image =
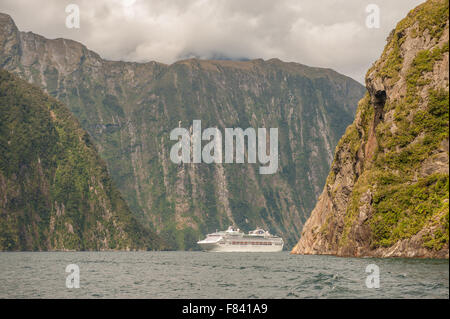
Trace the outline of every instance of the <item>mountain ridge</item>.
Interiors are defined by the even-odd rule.
[[[241,64],[243,65],[249,62],[254,63],[264,62],[267,63],[280,62],[286,65],[294,65],[309,69],[329,71],[335,75],[357,81],[352,78],[338,72],[333,69],[325,67],[314,67],[293,61],[284,61],[278,58],[274,57],[265,60],[261,58],[247,59],[244,60],[240,59],[232,60],[234,59],[204,59],[195,57],[189,58],[182,58],[171,63],[164,63],[153,60],[143,61],[136,61],[114,60],[101,57],[101,55],[90,49],[85,45],[78,41],[61,37],[53,38],[48,38],[32,31],[19,31],[12,18],[9,14],[0,12],[0,22],[4,25],[12,25],[12,31],[28,35],[39,38],[45,41],[56,42],[60,41],[65,42],[67,41],[81,47],[84,51],[85,50],[91,54],[96,56],[101,60],[105,62],[121,63],[138,64],[142,65],[149,64],[156,64],[169,67],[179,63],[183,63],[187,61],[213,63],[215,62],[230,65],[234,64],[237,65]]]
[[[269,60],[233,61],[184,60],[168,65],[152,62],[145,63],[108,61],[74,41],[52,40],[19,31],[11,18],[0,14],[0,66],[39,86],[66,104],[91,136],[101,155],[107,162],[110,173],[130,207],[142,223],[158,232],[177,249],[193,249],[198,238],[211,231],[235,223],[245,231],[260,225],[282,236],[290,247],[296,242],[298,234],[324,183],[337,141],[353,118],[357,100],[364,94],[364,87],[350,78],[328,69],[308,67],[300,64],[273,59]],[[169,133],[174,127],[189,125],[196,119],[201,120],[204,127],[278,127],[280,136],[280,164],[278,172],[272,176],[259,176],[253,164],[196,165],[186,164],[179,167],[169,161]]]

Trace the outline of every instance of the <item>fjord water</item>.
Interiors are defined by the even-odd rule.
[[[276,253],[226,253],[175,252],[0,252],[0,298],[449,298],[449,260],[411,259],[346,258],[330,256],[312,256],[290,255],[286,252]],[[66,288],[66,268],[67,264],[78,264],[80,271],[80,289]],[[380,288],[367,288],[365,283],[367,275],[366,266],[370,264],[376,264],[380,270]]]

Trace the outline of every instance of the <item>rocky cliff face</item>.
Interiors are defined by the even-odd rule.
[[[366,78],[367,94],[359,103],[355,121],[348,128],[337,146],[331,170],[317,204],[305,225],[299,242],[291,252],[299,254],[331,254],[345,256],[410,257],[429,257],[448,258],[449,180],[449,49],[448,1],[428,1],[410,12],[389,35],[384,52],[368,72]]]
[[[281,236],[292,247],[324,184],[337,142],[353,119],[356,103],[364,95],[364,87],[355,81],[328,69],[313,68],[294,63],[285,63],[275,59],[267,61],[255,60],[246,62],[187,60],[168,65],[153,62],[145,63],[107,62],[79,43],[64,39],[49,40],[32,33],[19,32],[9,16],[0,13],[0,66],[43,88],[52,95],[65,103],[92,137],[112,176],[130,207],[142,222],[157,230],[174,248],[187,249],[195,246],[195,242],[205,233],[226,227],[233,223],[245,231],[260,225]],[[275,175],[260,175],[256,164],[193,164],[175,165],[169,159],[170,149],[174,142],[169,140],[169,131],[179,126],[190,129],[194,120],[202,120],[202,128],[217,127],[223,132],[224,127],[279,127],[279,169]]]
[[[58,250],[159,249],[161,242],[155,234],[143,228],[138,222],[112,183],[107,171],[106,165],[99,157],[89,137],[66,107],[40,90],[4,70],[0,70],[0,238],[0,250]]]

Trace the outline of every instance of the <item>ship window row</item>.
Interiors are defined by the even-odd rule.
[[[232,244],[235,245],[272,245],[272,243],[270,242],[245,242],[233,241]]]

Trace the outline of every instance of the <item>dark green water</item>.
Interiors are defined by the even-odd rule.
[[[328,256],[304,256],[290,255],[286,252],[278,253],[215,253],[193,252],[30,252],[10,253],[2,252],[0,256],[0,298],[449,298],[449,260],[349,258],[343,258]],[[78,264],[80,271],[80,289],[67,289],[65,268],[69,264]],[[376,264],[380,271],[380,288],[367,288],[365,282],[368,275],[365,271],[368,264]]]

